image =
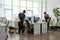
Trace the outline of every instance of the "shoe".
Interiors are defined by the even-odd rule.
[[[19,34],[21,33],[17,33],[15,34]]]
[[[24,33],[21,34],[24,35]]]

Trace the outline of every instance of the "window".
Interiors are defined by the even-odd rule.
[[[19,11],[19,7],[13,7],[13,19],[18,18]]]
[[[4,16],[4,12],[3,14],[4,11],[3,8],[4,10],[2,3],[0,6],[0,17],[3,17]]]
[[[0,4],[0,8],[2,8],[2,4]]]
[[[26,7],[21,7],[20,10],[21,13],[23,10],[26,10]]]
[[[5,9],[12,9],[12,6],[4,6]]]
[[[19,7],[13,7],[13,14],[18,14],[19,12]]]
[[[0,18],[2,15],[2,8],[0,8]]]
[[[26,1],[21,0],[21,6],[26,6]]]
[[[26,17],[32,17],[33,15],[32,10],[27,10]]]
[[[38,3],[37,2],[33,2],[33,8],[38,8]]]
[[[32,6],[31,8],[29,7],[27,7],[27,10],[32,10]]]
[[[12,0],[5,0],[4,4],[7,5],[12,5]]]
[[[0,0],[0,4],[2,4],[2,0]]]
[[[19,0],[13,0],[13,6],[19,6]]]
[[[31,1],[27,1],[27,7],[32,7],[32,2]]]
[[[5,16],[7,20],[12,20],[12,10],[8,9],[10,10],[5,9]]]
[[[5,9],[13,9],[12,14],[11,14],[11,11],[10,10],[6,10],[6,15],[8,15],[7,12],[9,13],[10,12],[9,16],[6,16],[7,19],[11,19],[12,16],[13,16],[13,19],[17,18],[19,13],[19,12],[22,12],[23,10],[29,10],[26,12],[27,14],[26,14],[27,17],[29,16],[29,17],[33,15],[33,16],[38,16],[39,14],[38,14],[38,2],[35,1],[28,1],[28,0],[4,0],[4,7]],[[2,7],[2,5],[0,5],[0,9]],[[10,17],[10,18],[7,17]],[[13,15],[11,16],[11,15]],[[2,0],[1,0],[2,1]],[[1,2],[0,2],[1,3]],[[12,5],[13,4],[13,5]]]
[[[37,16],[36,17],[40,14],[38,14],[38,9],[33,9],[33,16]]]

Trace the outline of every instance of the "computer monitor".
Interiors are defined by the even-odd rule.
[[[0,22],[3,22],[5,19],[5,17],[0,17]]]
[[[27,17],[27,20],[31,21],[31,17]]]
[[[34,22],[37,22],[39,19],[39,17],[34,17]]]
[[[32,16],[34,17],[27,17],[27,20],[34,22],[37,22],[39,19],[39,17],[38,17]]]

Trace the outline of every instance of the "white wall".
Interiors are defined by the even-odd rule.
[[[60,8],[60,0],[47,0],[47,12],[52,18],[53,20],[55,17],[53,13],[53,8],[57,7]]]

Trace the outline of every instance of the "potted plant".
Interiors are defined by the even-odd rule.
[[[57,18],[57,22],[58,20],[58,16],[60,16],[59,7],[58,9],[57,7],[53,9],[54,16]]]

